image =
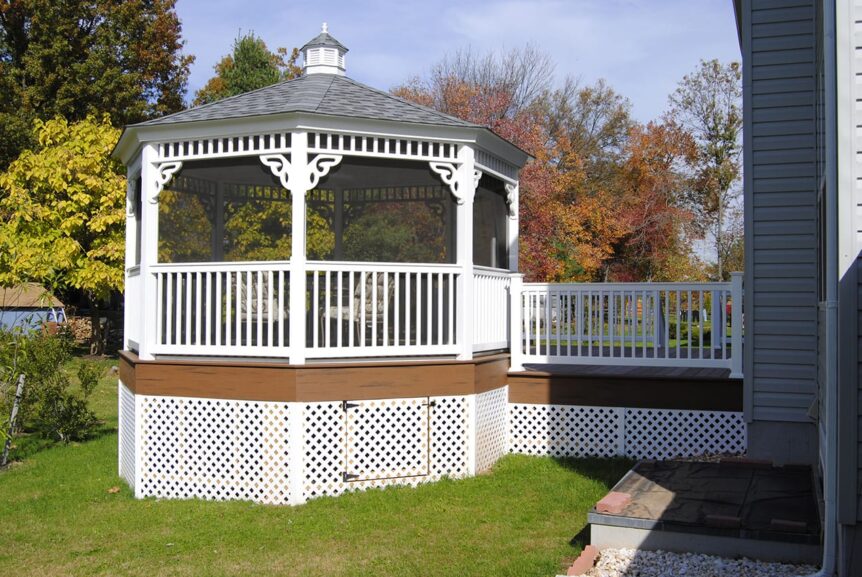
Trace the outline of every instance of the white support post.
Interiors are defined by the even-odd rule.
[[[292,200],[292,240],[289,295],[289,329],[290,363],[297,365],[305,364],[306,354],[306,196],[310,186],[308,163],[307,140],[307,132],[294,132],[292,136],[291,154],[288,183]]]
[[[156,330],[159,305],[156,301],[156,277],[150,273],[150,267],[158,262],[158,223],[159,211],[157,194],[160,187],[158,180],[160,176],[157,165],[157,152],[155,144],[147,144],[143,146],[141,162],[141,226],[140,303],[131,303],[134,307],[141,306],[139,330],[139,357],[143,360],[154,360],[152,351],[158,337]]]
[[[507,184],[506,187],[509,210],[509,217],[507,221],[507,229],[508,267],[511,272],[519,272],[519,184],[513,185]]]
[[[127,173],[125,252],[125,267],[124,298],[129,297],[129,270],[139,264],[136,260],[136,255],[140,249],[137,245],[139,241],[137,237],[138,232],[138,223],[137,219],[141,217],[137,212],[136,194],[141,194],[140,190],[135,190],[140,170],[134,170],[130,167]],[[124,308],[123,350],[128,350],[132,348],[130,342],[140,340],[140,329],[141,307],[139,302],[132,302],[126,301]],[[139,299],[142,295],[134,294],[133,299]],[[141,283],[139,278],[132,282]]]
[[[743,272],[733,272],[731,275],[731,296],[732,300],[731,311],[731,367],[730,378],[743,378],[743,325],[744,321],[743,312]]]
[[[461,278],[458,284],[457,307],[459,360],[471,360],[473,356],[473,310],[474,304],[473,277],[473,219],[474,199],[477,183],[474,160],[474,149],[465,145],[460,148],[458,156],[459,167],[455,176],[460,203],[457,208],[457,264],[461,272]]]
[[[524,275],[519,273],[513,273],[510,278],[509,319],[510,371],[524,371],[523,362],[524,355],[523,346],[523,341],[521,332],[523,323],[522,314],[523,314],[522,299],[523,281]]]

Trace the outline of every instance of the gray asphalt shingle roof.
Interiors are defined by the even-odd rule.
[[[188,122],[227,119],[294,112],[299,112],[433,125],[472,127],[476,125],[405,100],[365,85],[343,76],[332,74],[309,74],[301,77],[141,123],[134,126],[152,126]]]
[[[323,31],[303,46],[300,50],[303,51],[309,48],[319,46],[341,48],[344,52],[348,52],[347,48],[327,32]]]

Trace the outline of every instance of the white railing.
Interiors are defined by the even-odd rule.
[[[704,367],[723,367],[731,369],[732,376],[741,376],[742,346],[742,275],[735,273],[730,283],[588,283],[564,284],[524,283],[519,298],[513,299],[511,309],[513,321],[512,339],[518,343],[512,350],[513,368],[518,369],[525,363],[594,364],[613,365]]]
[[[307,267],[307,290],[310,304],[308,358],[369,357],[412,355],[457,355],[456,304],[457,284],[460,278],[460,269],[453,265],[420,265],[365,263],[308,262]]]
[[[511,275],[508,271],[497,269],[474,266],[473,301],[472,313],[473,319],[473,351],[476,352],[509,348],[509,331],[508,316],[510,279]]]
[[[565,284],[523,283],[522,277],[502,270],[474,267],[470,306],[458,306],[463,268],[455,265],[323,262],[307,262],[298,278],[305,280],[304,310],[290,317],[290,262],[248,262],[236,263],[157,264],[149,268],[155,295],[143,295],[144,279],[134,270],[127,271],[126,339],[140,338],[142,317],[154,325],[147,330],[151,353],[173,355],[244,356],[313,359],[462,355],[465,349],[458,336],[466,333],[463,323],[471,323],[473,352],[511,348],[513,370],[521,370],[525,364],[584,364],[729,368],[734,378],[742,375],[742,276],[736,273],[730,283],[599,283]],[[133,308],[139,302],[156,304],[155,314],[142,315]],[[301,335],[296,343],[289,342],[289,334]]]
[[[124,338],[127,342],[124,346],[128,347],[139,348],[141,336],[140,328],[141,324],[141,288],[142,280],[139,266],[133,266],[126,270],[124,289]]]
[[[288,312],[289,264],[276,262],[245,263],[162,264],[150,266],[150,271],[155,277],[156,294],[154,298],[156,307],[153,353],[166,354],[271,356],[287,357],[289,353],[288,330]]]

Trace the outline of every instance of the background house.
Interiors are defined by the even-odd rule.
[[[49,322],[62,322],[66,321],[64,306],[62,302],[37,283],[24,283],[13,287],[0,288],[0,329],[10,329],[14,327],[21,327],[38,328]]]

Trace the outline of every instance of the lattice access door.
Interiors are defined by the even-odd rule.
[[[347,430],[344,481],[360,481],[427,476],[429,471],[429,398],[423,398],[359,401],[345,401],[343,405],[346,432]]]

